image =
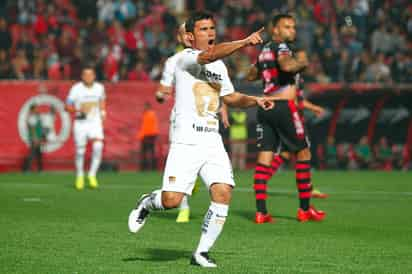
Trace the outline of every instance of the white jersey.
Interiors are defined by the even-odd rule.
[[[176,53],[172,56],[167,59],[165,63],[162,75],[160,82],[160,84],[164,86],[171,87],[175,85],[175,73],[176,65],[177,61],[183,52],[184,51],[181,51]]]
[[[86,119],[79,121],[96,122],[101,122],[101,115],[100,102],[105,100],[105,92],[104,87],[102,84],[95,82],[90,88],[86,86],[83,82],[78,82],[72,87],[67,98],[67,104],[73,105],[76,111],[83,111],[86,115]]]
[[[226,67],[222,61],[218,60],[208,64],[202,65],[197,63],[198,56],[201,51],[193,49],[186,49],[178,54],[175,71],[175,88],[176,92],[174,109],[175,113],[175,118],[172,124],[173,139],[171,143],[192,144],[199,144],[213,146],[221,143],[221,137],[219,133],[219,123],[217,115],[219,105],[220,97],[234,92],[233,86],[229,78]]]
[[[167,59],[165,63],[160,82],[161,85],[168,87],[173,87],[175,84],[175,72],[177,60],[178,60],[182,53],[182,51],[180,51]],[[172,142],[173,138],[173,128],[175,117],[175,108],[173,107],[172,111],[171,109],[170,119],[169,138],[169,142]]]

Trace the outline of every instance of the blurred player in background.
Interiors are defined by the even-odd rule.
[[[263,43],[260,34],[263,29],[250,35],[246,39],[215,45],[216,35],[215,22],[212,16],[206,13],[194,13],[185,24],[192,45],[192,49],[185,49],[176,62],[175,77],[176,95],[175,93],[174,120],[172,124],[172,140],[163,177],[163,184],[162,188],[142,196],[138,202],[135,209],[130,212],[128,225],[131,232],[136,233],[142,228],[151,212],[174,208],[179,206],[184,196],[192,193],[196,178],[200,175],[209,191],[211,199],[211,203],[203,221],[201,237],[198,246],[191,259],[192,264],[204,267],[216,267],[216,263],[209,257],[208,253],[221,233],[228,213],[232,190],[234,183],[231,165],[220,134],[217,116],[220,96],[229,106],[246,108],[258,105],[265,108],[270,108],[274,106],[267,99],[244,95],[235,91],[228,75],[226,67],[221,59],[244,47]]]
[[[66,109],[70,112],[74,114],[74,137],[76,153],[75,157],[76,175],[75,188],[81,191],[84,187],[84,159],[87,141],[92,141],[92,156],[91,163],[88,175],[89,186],[94,189],[98,187],[98,182],[96,176],[102,157],[104,135],[103,130],[104,121],[106,116],[105,90],[103,85],[95,81],[96,77],[94,68],[91,66],[86,66],[82,68],[81,77],[81,82],[76,83],[71,89],[67,98],[66,105]]]
[[[314,208],[310,203],[312,187],[311,180],[311,157],[308,137],[296,103],[297,97],[297,76],[308,64],[307,54],[298,54],[293,45],[296,36],[295,21],[293,17],[287,14],[280,14],[273,17],[272,40],[264,46],[258,58],[257,64],[250,69],[247,80],[255,80],[261,77],[264,85],[264,95],[277,99],[275,108],[268,111],[258,110],[257,140],[258,154],[254,178],[254,185],[257,210],[255,218],[255,223],[273,222],[272,216],[267,211],[266,205],[267,193],[267,183],[274,171],[271,166],[274,157],[274,153],[282,151],[284,147],[296,156],[296,181],[299,194],[299,206],[297,214],[298,221],[305,222],[310,220],[317,221],[324,219],[325,213]]]

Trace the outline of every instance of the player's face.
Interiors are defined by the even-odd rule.
[[[282,40],[282,41],[287,42],[292,42],[295,40],[296,36],[296,25],[295,20],[287,18],[284,18],[279,21],[277,25],[273,29],[274,34]]]
[[[83,69],[81,77],[83,82],[88,86],[92,85],[95,80],[95,74],[94,70],[90,69]]]
[[[194,28],[193,36],[189,34],[189,38],[194,40],[191,41],[193,45],[194,48],[202,50],[206,50],[213,47],[215,44],[216,35],[215,24],[213,20],[211,19],[205,19],[197,21],[196,22]]]

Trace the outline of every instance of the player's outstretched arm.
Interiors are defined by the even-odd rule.
[[[303,102],[303,107],[311,111],[318,117],[322,116],[325,112],[325,109],[322,107],[318,105],[314,104],[309,101],[305,99]]]
[[[233,93],[223,96],[223,102],[229,106],[232,107],[246,108],[250,107],[259,106],[266,110],[270,109],[274,107],[274,102],[264,97],[259,97],[246,95],[238,92],[233,92]]]
[[[230,55],[236,51],[246,46],[252,46],[257,45],[263,43],[263,38],[262,40],[261,34],[264,30],[264,26],[262,28],[248,36],[247,38],[240,40],[230,42],[220,43],[209,49],[200,53],[198,56],[197,62],[200,64],[207,64],[223,58]]]

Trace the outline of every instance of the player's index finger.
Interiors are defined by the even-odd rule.
[[[260,33],[264,31],[265,27],[261,27],[256,33]]]

